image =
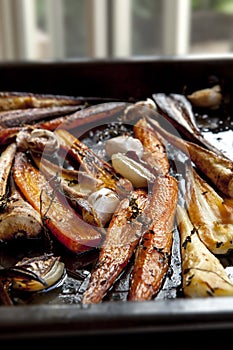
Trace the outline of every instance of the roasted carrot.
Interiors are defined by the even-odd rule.
[[[178,196],[178,183],[174,177],[168,175],[166,176],[157,177],[153,186],[153,191],[151,196],[148,200],[148,205],[143,214],[145,217],[148,225],[142,236],[141,241],[137,247],[132,275],[130,290],[128,296],[129,301],[149,300],[158,293],[166,275],[169,266],[173,237],[174,221]]]
[[[117,192],[120,196],[124,196],[128,194],[132,189],[132,185],[130,181],[123,177],[119,176],[111,165],[99,157],[87,146],[77,138],[68,131],[63,129],[59,129],[54,131],[61,145],[65,152],[71,156],[76,162],[78,168],[84,169],[88,174],[94,177],[99,181],[103,182],[107,188],[109,188]]]
[[[114,214],[107,230],[105,240],[103,245],[101,248],[97,264],[94,270],[92,271],[88,287],[84,293],[82,303],[97,303],[101,302],[106,293],[123,270],[132,256],[141,236],[142,228],[142,223],[139,219],[147,203],[147,195],[145,191],[140,189],[132,192],[129,198],[124,198],[120,203]]]
[[[100,231],[97,230],[92,226],[84,222],[80,216],[57,195],[46,179],[28,160],[24,153],[18,152],[15,157],[15,161],[13,167],[13,175],[15,182],[27,200],[40,214],[45,224],[54,236],[68,249],[76,253],[87,251],[99,246],[102,237]]]
[[[141,141],[144,149],[144,152],[142,158],[144,160],[154,169],[157,174],[161,174],[165,175],[169,173],[170,168],[168,158],[166,152],[166,147],[162,141],[159,138],[155,131],[147,121],[145,118],[141,118],[134,126],[134,136]]]
[[[18,133],[21,129],[21,127],[13,127],[11,128],[0,128],[0,145],[7,145],[11,143],[12,142],[14,142],[16,137]]]

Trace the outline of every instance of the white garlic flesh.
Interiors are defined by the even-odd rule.
[[[94,192],[88,196],[88,201],[90,205],[91,205],[102,225],[103,226],[110,220],[118,205],[120,201],[120,200],[117,194],[113,191],[107,188],[101,188],[101,189]]]
[[[105,144],[105,150],[106,154],[110,159],[113,154],[120,153],[126,153],[129,151],[134,151],[140,159],[142,157],[143,153],[143,146],[140,140],[135,138],[131,136],[126,136],[120,135],[122,136],[115,137],[106,141]]]
[[[155,176],[146,168],[141,164],[121,153],[116,153],[118,154],[113,154],[111,158],[113,167],[117,173],[131,181],[132,185],[137,188],[142,187],[147,187],[149,182],[154,182],[155,178]]]

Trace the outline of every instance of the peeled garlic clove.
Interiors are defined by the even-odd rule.
[[[192,104],[193,105],[197,107],[202,107],[207,108],[216,109],[220,106],[222,99],[221,87],[218,85],[213,86],[215,87],[199,90],[194,92],[190,95],[186,96]]]
[[[134,151],[140,159],[142,157],[143,153],[143,146],[140,140],[135,138],[131,136],[122,136],[124,135],[107,140],[105,143],[105,149],[107,156],[111,157],[113,154],[118,153],[126,153],[129,151]]]
[[[110,220],[116,208],[120,201],[118,195],[113,191],[107,188],[102,188],[88,196],[88,201],[93,208],[97,215],[103,227],[109,220]]]
[[[132,159],[121,153],[116,153],[118,154],[113,154],[111,158],[113,167],[114,167],[115,171],[124,177],[131,181],[132,185],[135,187],[146,187],[148,186],[148,182],[152,182],[155,180],[155,176],[146,168]]]

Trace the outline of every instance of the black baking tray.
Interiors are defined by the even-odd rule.
[[[184,89],[192,91],[205,87],[212,81],[220,81],[224,86],[225,91],[233,94],[233,55],[198,56],[170,57],[145,57],[125,59],[91,60],[92,59],[56,61],[29,62],[0,62],[0,91],[16,91],[90,97],[101,97],[131,101],[151,97],[153,93],[159,92],[170,93],[183,93]],[[187,334],[202,331],[210,332],[233,331],[233,297],[222,298],[191,299],[177,298],[169,300],[157,300],[142,302],[107,301],[100,304],[84,306],[79,304],[73,305],[57,305],[51,304],[27,305],[8,307],[0,306],[0,342],[9,341],[52,339],[58,338],[89,337],[102,337],[132,335],[131,342],[136,342],[140,334],[144,336],[150,334],[156,336],[169,332]]]

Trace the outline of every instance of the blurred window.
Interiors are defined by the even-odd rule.
[[[200,53],[198,52],[207,53],[224,53],[233,51],[233,0],[192,0],[191,34],[190,43],[190,53]]]
[[[0,0],[0,59],[4,60],[17,59],[60,59],[91,58],[167,55],[176,55],[210,53],[225,53],[233,51],[233,0]]]

